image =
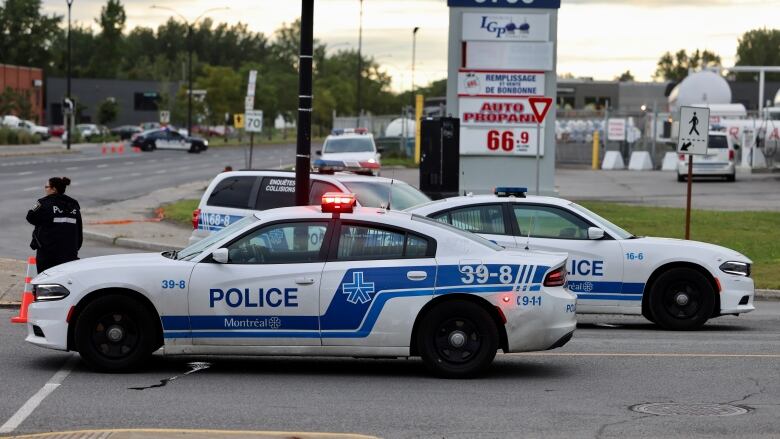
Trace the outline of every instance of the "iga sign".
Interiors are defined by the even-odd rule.
[[[462,39],[468,41],[549,41],[549,15],[545,14],[524,15],[514,14],[482,14],[464,13],[463,18],[463,26]]]
[[[515,97],[535,95],[543,95],[545,88],[545,77],[543,72],[501,71],[475,70],[460,70],[458,76],[458,96],[478,96]]]
[[[536,120],[532,109],[528,102],[528,98],[508,99],[491,99],[469,98],[461,98],[459,101],[459,113],[462,126],[490,126],[535,124]]]
[[[544,143],[544,132],[540,132],[541,138],[537,141],[537,129],[530,127],[466,127],[462,126],[460,132],[460,155],[469,155],[508,156],[536,156],[536,146],[541,145],[540,155],[543,155]]]

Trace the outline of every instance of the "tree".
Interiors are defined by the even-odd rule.
[[[654,77],[662,80],[679,82],[687,76],[690,69],[696,69],[717,66],[721,65],[721,60],[720,56],[707,50],[699,51],[698,49],[689,56],[683,48],[673,55],[669,52],[664,53],[657,63],[657,68]]]
[[[225,113],[235,113],[243,111],[244,97],[241,87],[242,81],[238,73],[229,67],[219,67],[206,65],[204,68],[203,76],[198,77],[195,82],[195,87],[199,89],[205,89],[206,93],[204,102],[207,109],[206,120],[212,125],[220,125],[224,123],[224,117]]]
[[[126,18],[126,14],[124,8],[119,0],[108,0],[107,4],[101,9],[101,13],[99,18],[94,21],[102,28],[96,39],[96,47],[91,56],[90,65],[88,76],[99,78],[116,78],[123,59],[123,47],[124,39],[123,34]]]
[[[112,123],[116,120],[118,116],[119,108],[118,104],[114,98],[107,98],[99,104],[97,111],[97,119],[99,124],[103,125],[107,125]]]
[[[622,82],[627,82],[634,81],[635,79],[633,75],[630,71],[631,70],[627,70],[616,78],[617,81]]]
[[[58,27],[63,17],[55,15],[48,16],[41,14],[41,0],[6,0],[0,8],[0,63],[43,68],[48,67],[52,59],[52,46],[57,36],[60,31]]]
[[[738,41],[736,60],[736,65],[764,66],[780,66],[780,30],[776,29],[767,29],[757,29],[746,32]],[[737,74],[738,80],[753,80],[757,73],[742,72]],[[770,80],[775,81],[780,80],[780,73],[766,73],[766,80]]]

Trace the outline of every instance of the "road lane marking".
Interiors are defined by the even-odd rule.
[[[81,168],[77,166],[74,167],[70,167],[66,168],[66,170],[71,171],[77,170]]]
[[[124,165],[133,165],[136,163],[133,161],[129,161],[124,163],[126,164]]]
[[[143,175],[141,174],[143,173],[136,172],[134,173],[132,173],[128,176],[133,177],[135,177]]]
[[[110,166],[107,164],[99,164],[98,163],[97,168],[104,168]]]
[[[40,188],[37,186],[32,186],[34,187],[30,187],[22,189],[23,193],[24,192],[32,191],[38,189]]]
[[[19,176],[28,175],[33,174],[33,171],[23,171],[25,172],[20,172],[16,174]]]
[[[72,371],[78,359],[77,355],[71,355],[59,371],[50,379],[45,383],[43,387],[24,403],[25,404],[0,427],[0,433],[11,433],[28,418],[47,396],[57,389]]]
[[[169,171],[165,169],[162,169],[157,171],[156,170],[155,174],[163,174]]]
[[[738,354],[716,353],[654,353],[650,352],[640,353],[602,353],[598,352],[588,353],[556,353],[534,352],[526,353],[511,353],[503,355],[522,356],[541,356],[578,357],[659,357],[682,358],[688,357],[693,358],[780,358],[780,354]]]
[[[109,176],[100,178],[99,177],[99,181],[107,181],[113,179],[113,176]]]
[[[292,437],[304,439],[380,439],[376,436],[369,436],[355,433],[287,431],[240,430],[190,429],[140,428],[136,429],[74,430],[14,436],[20,439],[38,439],[72,437],[106,438],[115,436],[120,437],[146,437],[167,438],[212,437],[230,437],[272,439],[288,439]]]

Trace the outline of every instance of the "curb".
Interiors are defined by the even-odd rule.
[[[78,151],[70,150],[72,151],[62,150],[63,151],[55,150],[51,151],[24,152],[14,152],[6,153],[0,152],[0,158],[8,158],[19,157],[34,156],[57,155],[61,155],[81,153]]]
[[[89,239],[111,245],[155,252],[170,250],[180,250],[184,248],[183,246],[171,245],[165,245],[154,242],[122,237],[123,236],[115,236],[88,230],[84,230],[83,233],[84,238]]]
[[[780,290],[760,289],[756,289],[754,297],[757,299],[760,299],[772,301],[780,301]]]

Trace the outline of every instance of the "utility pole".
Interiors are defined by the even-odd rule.
[[[312,87],[313,27],[313,18],[314,0],[302,0],[301,25],[299,64],[299,98],[297,132],[296,165],[295,169],[296,179],[295,191],[296,205],[303,206],[309,205],[311,137],[312,103],[313,98]]]
[[[192,136],[192,110],[193,88],[192,65],[193,41],[192,42],[193,29],[193,25],[187,22],[188,30],[187,42],[188,46],[188,98],[187,133],[188,136]]]
[[[413,32],[412,58],[412,72],[411,89],[412,109],[415,105],[415,72],[416,50],[416,35],[420,27],[414,27]]]
[[[362,29],[363,7],[363,0],[360,0],[360,7],[359,30],[358,53],[357,85],[357,95],[356,93],[357,101],[356,105],[357,113],[357,117],[356,128],[360,127],[360,122],[362,110],[362,89],[361,91],[362,83]]]
[[[74,0],[67,0],[68,12],[68,22],[67,45],[67,78],[66,91],[67,99],[72,102],[71,93],[71,77],[72,73],[71,66],[71,7]],[[67,135],[66,146],[67,150],[71,150],[71,141],[73,134],[73,126],[72,122],[73,118],[73,113],[65,115],[67,130]],[[73,108],[73,112],[75,112],[76,107],[74,103]]]

